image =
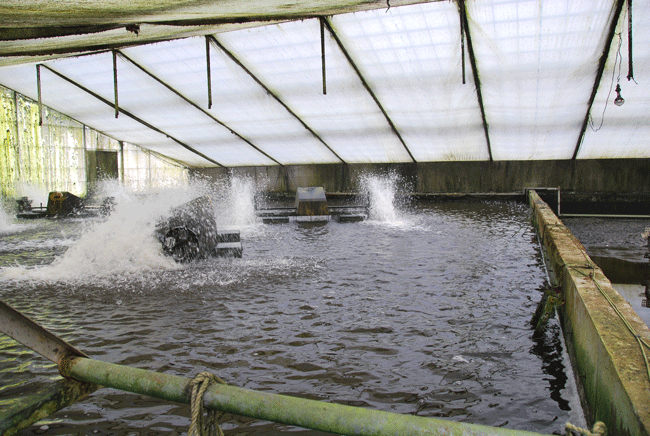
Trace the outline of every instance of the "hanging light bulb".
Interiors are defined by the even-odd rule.
[[[620,84],[617,84],[615,90],[617,94],[616,98],[614,100],[614,104],[618,106],[622,106],[623,105],[625,101],[621,94],[620,95],[621,89]]]

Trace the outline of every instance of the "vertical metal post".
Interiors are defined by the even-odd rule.
[[[147,172],[148,184],[147,188],[150,189],[152,186],[152,180],[151,161],[151,151],[148,150],[146,151],[147,155]]]
[[[39,126],[42,126],[43,122],[42,96],[41,87],[41,77],[40,70],[41,64],[37,64],[36,66],[37,82],[37,90],[39,114]]]
[[[325,26],[323,17],[319,17],[320,28],[321,44],[321,49],[322,71],[323,94],[326,95],[327,91],[326,90],[326,68],[325,45]]]
[[[19,151],[20,141],[20,137],[19,110],[19,102],[18,93],[15,91],[13,91],[14,97],[15,113],[15,117],[16,139],[16,146]]]
[[[82,123],[82,139],[83,151],[84,173],[86,192],[85,190],[87,196],[89,192],[89,166],[87,148],[87,143],[86,126]]]
[[[16,133],[16,149],[17,153],[14,155],[15,161],[16,175],[15,173],[12,183],[15,190],[17,180],[21,180],[21,166],[22,158],[21,160],[22,148],[20,142],[20,133],[19,110],[19,100],[18,93],[14,90],[14,95],[15,115],[16,119],[15,123]]]
[[[125,179],[124,156],[124,143],[123,141],[119,141],[120,151],[121,181],[124,186]]]
[[[211,73],[210,50],[210,41],[209,36],[205,36],[206,48],[206,54],[207,76],[207,80],[208,102],[208,109],[211,109],[212,103],[212,94],[211,77]]]
[[[465,10],[460,8],[460,28],[461,48],[462,82],[462,84],[466,84],[465,65],[465,33],[464,18]]]
[[[633,24],[632,13],[632,0],[627,0],[628,10],[628,73],[627,80],[634,80],[633,73],[633,45],[632,28]]]
[[[115,114],[115,118],[118,118],[119,114],[118,90],[118,86],[117,65],[117,51],[113,50],[112,52],[113,60],[113,65],[114,87],[114,102]]]

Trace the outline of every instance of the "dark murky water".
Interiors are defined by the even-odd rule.
[[[0,297],[96,359],[190,377],[207,369],[236,386],[396,412],[546,433],[561,432],[564,423],[582,414],[573,408],[576,396],[563,355],[558,325],[552,323],[545,338],[534,340],[529,322],[545,284],[545,275],[527,206],[509,203],[451,203],[419,206],[393,220],[355,223],[252,225],[242,229],[243,259],[213,259],[178,267],[138,237],[120,222],[107,231],[105,223],[82,221],[41,221],[11,225],[0,234]],[[167,435],[187,432],[189,407],[103,388],[80,403],[63,410],[22,433],[69,434]],[[0,406],[58,376],[55,366],[0,334]],[[223,424],[226,435],[276,435],[292,433],[315,435],[320,433],[228,415]]]

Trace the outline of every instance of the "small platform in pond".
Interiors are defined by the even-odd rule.
[[[335,220],[336,221],[340,223],[345,223],[358,222],[363,221],[367,219],[367,214],[363,214],[359,213],[357,214],[343,214],[335,215],[333,216]]]
[[[296,215],[299,216],[328,216],[328,212],[327,201],[324,188],[320,187],[298,187],[296,193],[295,201]]]
[[[32,219],[43,218],[47,216],[47,212],[48,211],[44,210],[35,211],[37,210],[33,210],[29,211],[25,211],[19,212],[16,215],[17,218],[24,219]]]
[[[363,205],[349,205],[329,206],[327,200],[323,187],[299,187],[296,192],[295,201],[295,207],[281,207],[258,210],[257,215],[265,224],[273,224],[293,222],[323,222],[336,221],[342,223],[363,221],[368,218],[367,206]]]
[[[217,232],[217,240],[219,243],[234,242],[241,242],[240,235],[240,231],[233,229],[219,229]]]
[[[217,244],[216,251],[216,256],[220,257],[241,258],[243,254],[243,250],[241,242],[221,242]]]

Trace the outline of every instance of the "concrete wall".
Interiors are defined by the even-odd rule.
[[[472,193],[486,193],[521,192],[528,187],[560,187],[562,191],[593,192],[650,192],[650,159],[608,159],[603,160],[501,161],[435,162],[412,164],[354,164],[346,165],[342,164],[262,167],[220,168],[196,169],[193,173],[216,178],[224,178],[230,175],[245,176],[255,179],[262,190],[275,191],[294,191],[299,186],[323,186],[327,192],[357,192],[360,177],[364,174],[383,174],[392,172],[400,175],[407,190],[425,193],[445,193],[449,192]]]
[[[641,342],[650,343],[650,330],[626,300],[618,294],[600,268],[593,263],[584,248],[535,192],[530,193],[530,203],[534,213],[533,217],[544,249],[545,259],[551,273],[554,286],[560,286],[564,303],[560,310],[563,329],[576,380],[581,392],[590,426],[596,421],[603,421],[607,427],[607,434],[623,436],[648,436],[650,429],[650,377]]]
[[[95,181],[97,175],[92,173],[92,158],[88,159],[87,152],[98,151],[114,152],[118,154],[117,178],[126,186],[135,191],[153,188],[163,188],[171,184],[187,183],[188,173],[185,167],[134,145],[119,142],[47,107],[43,107],[43,124],[39,125],[39,112],[37,103],[13,91],[0,87],[0,196],[5,199],[27,196],[36,201],[34,205],[47,201],[47,193],[53,191],[68,191],[78,196],[84,196]]]

